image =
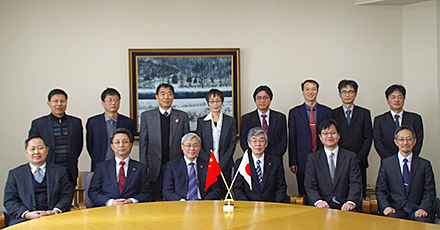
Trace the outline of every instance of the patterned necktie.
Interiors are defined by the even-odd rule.
[[[197,181],[195,169],[194,165],[196,165],[192,162],[188,165],[190,165],[189,178],[188,187],[188,191],[187,200],[196,200],[197,198]]]
[[[125,173],[124,166],[125,162],[123,161],[122,161],[118,164],[120,164],[119,174],[118,178],[119,177],[118,187],[120,195],[122,192],[122,190],[125,183]]]
[[[404,162],[403,167],[403,173],[402,173],[406,194],[408,194],[409,188],[409,176],[410,174],[408,164],[407,165],[408,160],[406,158],[402,161]],[[409,213],[410,213],[414,210],[413,209],[407,202],[404,206],[404,210]]]
[[[266,119],[267,115],[263,114],[261,116],[263,119],[263,121],[262,127],[265,131],[267,135],[268,133],[268,124]]]
[[[312,152],[315,152],[317,149],[317,138],[316,131],[315,116],[313,111],[313,107],[310,107],[310,111],[309,120],[311,132],[312,138]]]
[[[334,155],[336,155],[332,152],[331,151],[330,157],[330,161],[329,166],[330,172],[332,183],[334,183],[335,169],[336,166],[335,165]]]
[[[347,110],[346,112],[346,116],[347,122],[349,125],[351,121],[351,115],[350,117],[351,113],[351,110]]]
[[[263,177],[261,167],[260,165],[261,161],[259,160],[257,160],[257,167],[256,169],[258,180],[260,187],[261,187]]]
[[[41,168],[37,167],[36,171],[34,173],[34,178],[38,183],[42,183],[44,177],[43,172]]]
[[[399,121],[400,116],[396,114],[395,116],[395,120],[396,128],[398,128],[400,126]]]

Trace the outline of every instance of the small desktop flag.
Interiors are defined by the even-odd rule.
[[[246,150],[244,154],[241,162],[238,168],[238,171],[243,177],[248,184],[250,188],[251,191],[252,189],[251,177],[250,170],[250,166],[249,162],[248,151]]]
[[[217,176],[221,173],[221,169],[216,159],[212,150],[211,151],[208,167],[206,180],[205,187],[205,191],[214,183],[217,181]]]

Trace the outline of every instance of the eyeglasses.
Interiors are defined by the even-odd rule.
[[[210,99],[209,104],[220,104],[223,102],[220,100],[211,100]]]
[[[118,145],[122,143],[123,144],[125,145],[126,144],[130,143],[130,140],[126,139],[122,139],[124,140],[117,140],[112,142],[112,144]]]
[[[118,98],[114,99],[111,99],[105,100],[105,102],[110,104],[114,102],[117,103],[121,102],[120,101],[120,99],[116,99]]]
[[[40,145],[38,146],[32,146],[28,147],[29,149],[29,151],[36,151],[38,148],[39,151],[43,151],[45,148],[45,146]]]
[[[190,149],[191,147],[196,149],[197,148],[201,145],[197,144],[191,144],[193,145],[189,144],[183,144],[184,147]]]
[[[251,142],[253,144],[261,143],[265,143],[267,141],[265,139],[261,139],[257,140],[258,139],[252,139]]]
[[[63,99],[61,100],[52,100],[49,102],[57,104],[58,103],[62,103],[62,104],[67,102],[68,101]]]
[[[403,138],[402,138],[395,139],[398,141],[396,142],[403,143],[405,142],[405,140],[409,143],[413,141],[414,141],[415,138],[405,138],[407,139]]]
[[[260,101],[261,100],[269,100],[270,98],[270,97],[266,95],[267,96],[264,96],[260,97],[262,96],[258,96],[257,95],[256,100]]]
[[[348,91],[344,90],[339,93],[341,94],[347,94],[351,95],[355,94],[355,91],[351,90]]]
[[[322,132],[321,135],[324,136],[331,136],[329,135],[333,136],[337,134],[337,132],[336,131],[333,131],[329,132]]]

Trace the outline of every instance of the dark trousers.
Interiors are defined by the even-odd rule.
[[[405,219],[416,221],[429,223],[433,223],[434,218],[432,214],[430,212],[429,215],[426,217],[416,218],[415,215],[415,211],[416,213],[417,209],[415,209],[410,213],[407,212],[403,209],[399,209],[401,210],[396,210],[396,213],[392,214],[389,214],[388,217],[396,218]]]
[[[163,181],[163,177],[165,170],[165,165],[162,165],[157,180],[153,182],[151,180],[149,183],[151,191],[151,201],[163,200],[162,191]]]
[[[361,175],[363,188],[363,197],[366,197],[366,187],[367,183],[366,176],[367,168],[361,163],[359,163]]]
[[[296,174],[297,180],[298,190],[299,196],[304,195],[302,196],[306,195],[305,187],[304,184],[305,174],[298,174],[300,173]]]

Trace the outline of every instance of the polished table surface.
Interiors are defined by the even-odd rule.
[[[92,229],[107,230],[116,229],[120,230],[125,229],[133,230],[138,229],[275,229],[279,230],[286,229],[347,229],[351,230],[360,229],[439,229],[438,225],[428,224],[373,215],[335,210],[323,209],[308,206],[259,202],[236,201],[234,212],[223,212],[223,201],[178,201],[176,202],[157,202],[95,208],[69,212],[25,222],[10,227],[7,229],[54,229],[58,230],[81,229]]]

